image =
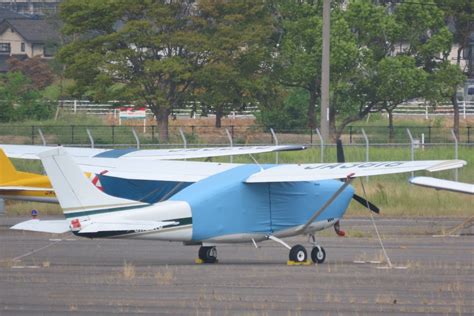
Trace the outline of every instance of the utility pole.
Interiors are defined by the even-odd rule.
[[[323,28],[322,59],[321,92],[321,121],[320,128],[323,139],[327,142],[329,141],[330,132],[329,129],[329,92],[330,70],[330,4],[330,0],[323,0]]]

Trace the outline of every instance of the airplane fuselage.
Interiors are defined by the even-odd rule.
[[[258,241],[263,240],[270,235],[285,237],[297,234],[298,229],[342,186],[342,182],[334,180],[303,182],[285,182],[257,184],[243,183],[248,176],[260,170],[257,165],[244,165],[210,177],[188,186],[172,196],[169,200],[151,205],[122,210],[108,209],[64,213],[69,220],[79,218],[82,226],[95,220],[105,221],[109,218],[114,220],[165,221],[174,221],[180,223],[153,231],[122,231],[80,234],[77,235],[91,238],[110,237],[180,241],[187,243],[220,243]],[[344,215],[353,195],[353,188],[349,185],[341,194],[308,228],[313,231],[324,229],[331,226]]]

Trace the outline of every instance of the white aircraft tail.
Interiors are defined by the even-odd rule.
[[[113,209],[123,209],[124,207],[143,206],[148,204],[126,199],[114,197],[106,194],[99,190],[86,178],[84,174],[62,147],[58,147],[38,154],[54,188],[57,198],[66,216],[83,216],[88,214],[84,212],[90,212],[100,210],[104,211],[108,210],[113,211]]]

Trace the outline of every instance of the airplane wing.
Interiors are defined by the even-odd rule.
[[[75,161],[84,172],[88,172],[96,174],[100,174],[106,171],[105,176],[134,180],[168,181],[181,182],[195,182],[224,171],[240,166],[239,164],[203,162],[183,161],[168,161],[164,160],[156,161],[141,161],[138,163],[135,161],[116,159],[98,158],[76,158]]]
[[[54,192],[54,190],[55,189],[43,187],[45,188],[37,187],[18,186],[0,186],[0,192],[3,191],[47,191]]]
[[[474,195],[474,185],[455,181],[451,181],[445,180],[429,177],[414,177],[409,180],[410,183],[421,186],[426,187],[433,188],[439,190],[445,190],[464,193]]]
[[[74,158],[115,158],[137,160],[166,160],[187,159],[213,157],[239,155],[254,154],[271,152],[303,150],[307,147],[296,145],[281,145],[279,146],[253,146],[231,147],[196,148],[182,149],[148,149],[140,150],[135,148],[121,149],[99,149],[75,147],[64,147],[67,153]],[[56,146],[15,145],[1,144],[0,148],[4,150],[7,156],[11,158],[30,159],[39,159],[37,154],[55,148]]]
[[[37,219],[30,219],[32,220],[25,221],[17,224],[11,227],[11,229],[18,230],[25,230],[30,231],[50,233],[54,233],[58,234],[63,233],[70,231],[69,224],[68,220],[48,220],[44,221]]]
[[[80,230],[79,233],[94,233],[108,231],[144,231],[157,230],[167,226],[171,226],[178,225],[180,222],[170,221],[119,221],[115,222],[94,222],[89,224]]]
[[[344,178],[348,176],[357,177],[381,175],[401,173],[423,170],[427,170],[431,172],[463,167],[467,163],[462,160],[429,160],[427,161],[396,161],[374,162],[365,162],[314,164],[282,165],[263,170],[248,177],[246,183],[288,182],[309,181],[336,179]]]

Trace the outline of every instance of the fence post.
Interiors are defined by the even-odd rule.
[[[278,139],[275,132],[274,132],[273,128],[270,128],[270,129],[274,143],[275,146],[278,146],[279,144]],[[279,162],[279,155],[278,151],[276,152],[275,153],[275,163],[278,164]]]
[[[464,96],[463,101],[463,118],[466,119],[466,101]],[[458,170],[457,168],[456,170]]]
[[[95,148],[95,145],[94,140],[91,133],[89,128],[86,128],[86,131],[88,135],[90,141],[91,147],[91,148]]]
[[[451,133],[453,138],[455,142],[455,158],[457,161],[458,157],[458,139],[453,129],[451,129]],[[460,170],[456,168],[455,171],[455,181],[458,181],[458,170]]]
[[[30,126],[32,127],[31,132],[32,145],[36,144],[35,143],[35,127],[34,125]]]
[[[151,134],[152,138],[152,142],[154,145],[155,141],[155,125],[151,125],[152,133],[151,131],[152,136]]]
[[[232,149],[233,147],[233,140],[231,135],[228,129],[226,127],[225,129],[226,133],[229,140],[230,146]],[[233,155],[230,155],[230,163],[233,163]]]
[[[44,147],[45,145],[46,147],[46,141],[43,133],[41,129],[42,128],[38,128],[38,132],[42,141]]]
[[[324,141],[321,134],[318,127],[317,129],[316,127],[316,131],[320,140],[320,162],[322,163],[324,159],[323,160],[324,156]]]
[[[185,150],[187,147],[187,140],[183,131],[181,127],[180,126],[179,131],[180,135],[183,141],[183,146]],[[187,160],[186,158],[183,160]]]
[[[115,125],[113,125],[111,126],[112,130],[112,145],[115,145]]]
[[[74,144],[74,129],[75,129],[74,125],[71,125],[71,144]]]
[[[414,140],[411,133],[409,128],[406,128],[407,132],[410,139],[410,151],[411,161],[414,161]],[[414,172],[411,172],[411,177],[414,177]]]
[[[352,126],[349,126],[349,132],[350,140],[350,144],[352,144]]]
[[[369,162],[369,140],[366,134],[364,129],[362,128],[361,130],[365,141],[366,147],[366,162]],[[367,183],[369,179],[369,178],[367,175],[366,180]]]
[[[134,137],[136,141],[137,147],[136,145],[137,149],[140,149],[140,141],[138,136],[133,126],[131,129]]]

